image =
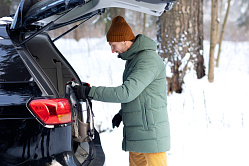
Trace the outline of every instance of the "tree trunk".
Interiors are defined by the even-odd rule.
[[[144,12],[143,17],[143,26],[142,33],[145,34],[146,26],[146,14]]]
[[[228,5],[225,17],[223,24],[221,33],[219,41],[219,47],[217,59],[216,63],[216,67],[219,67],[219,62],[221,50],[221,47],[224,36],[226,25],[230,9],[230,6],[231,0],[228,0]]]
[[[223,0],[219,0],[218,4],[219,2],[219,7],[217,8],[218,12],[217,27],[217,37],[216,35],[217,38],[216,40],[218,45],[219,41],[220,34],[221,24],[221,20],[223,16],[222,17],[223,9]]]
[[[171,74],[167,79],[170,84],[168,82],[168,91],[173,91],[178,93],[182,93],[182,85],[184,82],[183,80],[187,70],[195,70],[198,78],[202,78],[205,74],[205,69],[203,55],[203,0],[178,0],[174,5],[173,9],[163,14],[158,18],[157,23],[157,38],[159,51],[159,55],[165,60],[166,64],[171,70]]]
[[[217,13],[218,5],[218,0],[212,0],[211,23],[210,40],[210,48],[209,63],[209,67],[208,78],[209,82],[213,82],[214,80],[214,55],[216,43],[217,27],[216,29],[217,25],[218,11]]]
[[[108,8],[110,9],[106,9],[106,11],[103,18],[104,18],[105,26],[106,24],[105,31],[106,32],[107,32],[111,24],[113,18],[114,18],[119,15],[124,17],[125,15],[125,9],[121,8]]]
[[[73,31],[74,38],[77,42],[78,41],[80,40],[82,36],[81,33],[81,28],[83,27],[80,26]],[[74,22],[74,25],[78,25],[79,23],[80,22],[76,22],[75,24]]]
[[[4,0],[0,0],[0,18],[4,16],[8,16],[10,13],[10,3],[11,5],[10,1]]]

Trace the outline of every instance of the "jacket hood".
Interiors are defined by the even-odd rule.
[[[124,60],[130,60],[134,58],[134,57],[138,55],[138,53],[142,51],[149,50],[156,51],[157,47],[156,42],[148,37],[144,35],[140,34],[136,36],[136,40],[135,41],[132,45],[130,49],[123,53],[118,55],[118,57]]]

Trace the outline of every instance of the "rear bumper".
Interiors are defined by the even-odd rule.
[[[73,151],[72,152],[71,141],[71,132],[61,132],[64,130],[70,129],[70,126],[67,127],[59,128],[53,130],[58,130],[59,133],[63,133],[69,136],[66,142],[64,137],[58,137],[55,139],[51,137],[44,138],[44,134],[42,139],[35,144],[32,141],[22,147],[23,148],[19,147],[12,150],[13,154],[9,153],[9,148],[4,152],[0,153],[0,165],[6,165],[10,166],[14,165],[25,166],[78,166],[82,165],[83,166],[103,166],[105,161],[105,156],[100,141],[99,134],[95,129],[95,137],[93,141],[89,142],[89,152],[88,156],[81,164]],[[65,151],[57,152],[61,148],[68,149]],[[17,149],[20,149],[21,154],[20,155]],[[54,134],[50,132],[50,136]],[[48,129],[50,131],[53,129]],[[57,140],[57,144],[55,141]],[[12,144],[15,145],[17,144]]]

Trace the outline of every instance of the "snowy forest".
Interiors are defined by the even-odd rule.
[[[122,82],[122,74],[124,67],[124,62],[111,53],[111,49],[106,41],[105,35],[113,18],[118,15],[123,15],[136,34],[144,34],[155,40],[158,44],[158,52],[165,64],[167,69],[168,109],[171,133],[171,149],[168,153],[168,166],[179,166],[183,165],[192,166],[218,166],[222,165],[231,166],[249,166],[247,153],[249,146],[249,113],[248,109],[249,95],[249,66],[249,38],[249,0],[177,0],[172,9],[158,17],[124,9],[116,8],[107,9],[104,14],[94,17],[72,32],[55,42],[56,45],[77,72],[82,81],[88,82],[94,86],[119,86]],[[121,109],[119,104],[97,102],[93,101],[93,110],[95,114],[95,126],[99,130],[103,147],[106,157],[106,166],[116,166],[117,159],[120,166],[128,165],[128,153],[121,151],[122,135],[122,126],[117,129],[112,129],[111,124],[112,117]],[[14,0],[0,0],[0,17],[15,13],[19,1]],[[78,24],[71,25],[54,31],[48,32],[52,38],[58,36],[73,26]]]

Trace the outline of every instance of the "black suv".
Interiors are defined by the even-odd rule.
[[[172,7],[174,0],[85,0],[48,0],[44,1],[34,0],[21,0],[18,9],[14,15],[0,19],[0,165],[50,165],[57,164],[65,166],[86,165],[92,165],[96,166],[104,164],[105,156],[101,146],[99,135],[94,127],[93,114],[90,100],[80,101],[76,99],[72,89],[75,84],[82,84],[81,80],[67,61],[53,43],[71,30],[52,40],[46,31],[52,30],[80,21],[84,22],[94,16],[101,14],[109,7],[119,7],[131,9],[159,16],[163,11],[168,10]]]

